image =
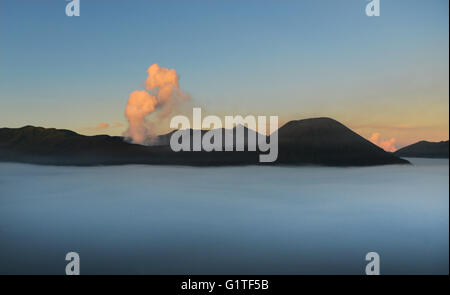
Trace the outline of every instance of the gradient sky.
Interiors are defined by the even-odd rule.
[[[192,96],[192,102],[209,113],[221,116],[237,114],[278,115],[281,123],[294,119],[322,116],[333,117],[367,138],[377,131],[382,139],[395,138],[397,148],[423,139],[432,141],[447,140],[449,136],[449,31],[448,0],[381,0],[381,16],[368,18],[364,11],[367,0],[224,1],[197,1],[81,0],[81,17],[65,16],[65,0],[34,1],[0,0],[0,127],[17,127],[28,125],[71,129],[84,134],[104,133],[118,135],[126,129],[124,111],[130,91],[144,88],[147,67],[154,63],[176,70],[180,76],[180,86]],[[110,128],[95,128],[101,123],[110,123]],[[159,128],[168,130],[168,125]]]

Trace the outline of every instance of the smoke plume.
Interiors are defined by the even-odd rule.
[[[153,64],[147,69],[148,76],[145,83],[146,90],[137,90],[132,92],[129,97],[125,112],[129,125],[127,130],[124,135],[132,142],[142,144],[153,144],[155,136],[152,126],[162,119],[170,115],[175,107],[182,102],[188,100],[189,96],[179,88],[179,76],[175,70],[161,67],[157,64]]]
[[[386,151],[391,152],[395,152],[397,149],[395,145],[396,139],[394,138],[392,138],[388,140],[381,140],[380,137],[381,136],[380,133],[376,132],[374,133],[373,133],[369,140],[376,145],[377,145],[382,148]]]

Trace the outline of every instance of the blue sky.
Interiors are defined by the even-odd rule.
[[[124,110],[129,93],[143,88],[148,66],[154,63],[174,69],[180,74],[180,86],[191,95],[195,104],[214,114],[254,114],[279,115],[281,121],[317,116],[329,116],[341,121],[366,136],[378,131],[387,137],[395,136],[402,145],[426,136],[431,140],[448,139],[448,0],[381,0],[381,16],[368,18],[364,13],[367,0],[320,1],[316,0],[276,1],[197,1],[81,0],[81,17],[66,17],[64,0],[42,1],[0,0],[0,126],[17,127],[27,124],[72,129],[86,134],[95,133],[90,127],[102,122],[121,122],[126,125]],[[100,133],[120,134],[124,128],[114,128]]]

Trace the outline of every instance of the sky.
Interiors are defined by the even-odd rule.
[[[368,139],[393,145],[397,148],[422,140],[439,141],[449,138],[449,2],[445,0],[380,0],[380,17],[368,17],[365,13],[366,0],[291,0],[200,1],[80,0],[80,17],[68,17],[65,13],[66,0],[31,1],[15,0],[0,0],[0,127],[18,127],[29,125],[69,129],[86,135],[99,134],[121,135],[128,127],[125,110],[130,92],[144,89],[148,66],[155,64],[177,71],[180,86],[191,98],[190,105],[202,107],[205,114],[224,115],[279,115],[280,125],[290,120],[314,117],[332,117]],[[156,127],[161,133],[170,129],[167,121]]]

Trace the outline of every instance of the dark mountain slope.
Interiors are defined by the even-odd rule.
[[[125,142],[122,137],[113,137],[105,135],[91,136],[84,136],[68,130],[48,129],[37,127],[28,126],[20,128],[0,128],[0,161],[56,165],[102,165],[125,164],[164,164],[206,166],[211,165],[242,165],[259,164],[259,152],[173,152],[169,145],[171,133],[159,136],[159,144],[154,146],[144,146]],[[382,150],[335,120],[324,118],[316,118],[289,122],[278,130],[279,142],[278,160],[271,165],[282,164],[302,165],[307,164],[341,166],[354,166],[396,164],[404,164],[408,162]],[[245,128],[245,139],[249,132],[255,132]],[[235,137],[235,128],[233,132]]]
[[[449,158],[449,141],[433,142],[421,141],[414,144],[405,147],[395,152],[394,155],[401,157],[413,157],[434,158]]]
[[[122,137],[113,137],[105,135],[89,136],[84,136],[68,130],[27,126],[18,129],[6,128],[0,128],[0,161],[55,165],[103,165],[126,164],[161,164],[184,165],[196,165],[200,166],[211,165],[241,165],[256,164],[258,160],[258,154],[254,152],[173,152],[169,145],[170,135],[161,136],[162,142],[155,146],[145,146],[126,142]]]
[[[278,159],[279,162],[288,164],[307,163],[337,166],[346,166],[350,163],[355,166],[393,164],[402,164],[408,162],[390,154],[354,132],[342,124],[330,118],[315,118],[303,120],[290,121],[279,129],[279,139],[280,153]]]

